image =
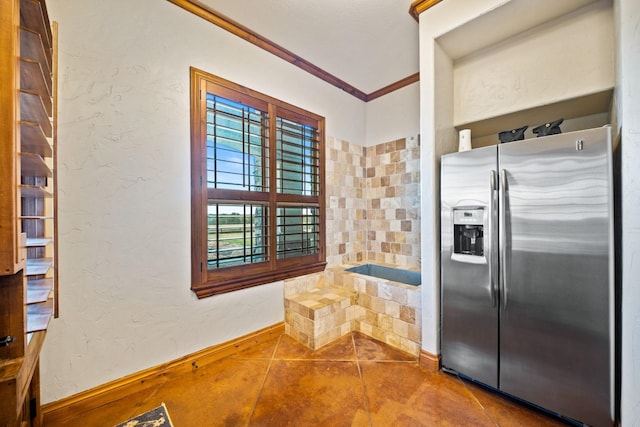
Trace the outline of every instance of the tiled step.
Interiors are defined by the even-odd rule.
[[[350,332],[352,328],[351,322],[355,319],[357,293],[339,287],[322,287],[286,297],[285,302],[285,332],[311,349],[315,350]]]

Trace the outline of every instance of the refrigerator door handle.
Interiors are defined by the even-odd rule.
[[[490,270],[490,292],[492,307],[497,307],[498,277],[498,272],[497,257],[494,251],[498,247],[496,243],[497,237],[497,217],[498,213],[496,200],[498,193],[498,189],[497,174],[495,170],[490,170],[490,185],[491,189],[489,219],[489,234],[490,238],[488,239],[489,245],[488,249]]]
[[[499,268],[500,272],[501,298],[503,310],[506,310],[508,301],[508,290],[506,266],[506,252],[507,240],[506,217],[506,203],[507,199],[506,195],[507,187],[507,175],[505,169],[500,169],[500,188],[499,223],[500,249],[500,263]]]

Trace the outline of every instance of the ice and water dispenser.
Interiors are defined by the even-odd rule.
[[[484,257],[484,228],[483,224],[484,212],[484,208],[480,207],[474,207],[472,208],[453,208],[453,222],[454,244],[453,252],[454,254]]]

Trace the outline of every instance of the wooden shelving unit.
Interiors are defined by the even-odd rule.
[[[3,0],[0,4],[0,73],[3,77],[0,81],[0,192],[3,196],[0,204],[0,426],[41,425],[39,382],[39,355],[48,326],[57,306],[56,242],[55,135],[55,40],[48,17],[45,0]]]
[[[52,35],[44,2],[33,0],[20,0],[20,54],[19,58],[20,76],[20,153],[21,181],[20,189],[21,199],[21,229],[26,235],[26,244],[27,256],[25,274],[27,281],[27,296],[31,281],[41,281],[48,278],[53,279],[54,258],[53,245],[54,240],[53,211],[53,144],[53,45]],[[47,300],[39,301],[27,299],[27,324],[25,329],[27,333],[46,329],[53,311],[53,293],[49,291]]]

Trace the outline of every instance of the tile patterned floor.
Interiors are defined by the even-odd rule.
[[[78,415],[76,419],[65,423],[65,427],[80,426],[112,426],[155,407],[164,402],[175,427],[190,426],[372,426],[564,426],[563,422],[451,375],[426,371],[418,365],[414,358],[359,333],[353,333],[314,352],[309,350],[285,335],[231,357],[201,368],[162,385],[130,395],[126,398]]]

